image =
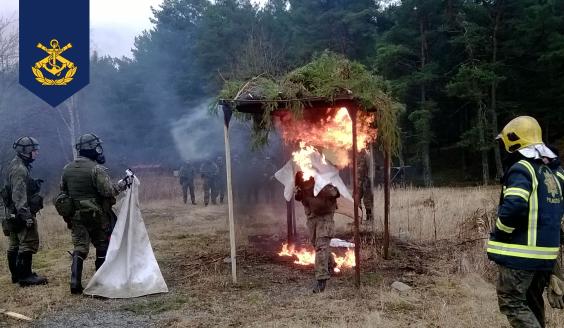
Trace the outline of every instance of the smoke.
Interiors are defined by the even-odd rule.
[[[177,150],[181,158],[186,161],[187,160],[199,161],[213,158],[216,156],[224,153],[224,145],[223,120],[220,113],[218,116],[210,115],[207,109],[212,100],[207,100],[192,108],[188,113],[172,124],[171,133]]]

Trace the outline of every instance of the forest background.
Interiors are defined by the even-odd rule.
[[[132,58],[102,57],[93,52],[91,59],[91,84],[54,110],[18,85],[17,35],[10,26],[14,23],[4,18],[0,25],[0,163],[3,168],[13,155],[10,145],[17,136],[32,134],[41,141],[41,160],[37,162],[37,174],[55,183],[64,164],[73,157],[72,142],[80,133],[95,132],[104,140],[110,167],[119,169],[137,164],[157,164],[176,168],[181,161],[221,153],[223,147],[221,134],[215,134],[217,143],[205,136],[208,104],[227,80],[251,78],[258,75],[279,76],[308,62],[326,50],[341,54],[364,65],[375,74],[383,76],[397,101],[404,104],[400,117],[402,146],[399,157],[394,159],[394,166],[410,165],[414,184],[423,185],[460,185],[493,183],[501,174],[501,155],[494,139],[501,127],[513,117],[526,114],[536,117],[542,126],[545,141],[564,151],[564,30],[564,0],[502,0],[480,1],[445,0],[410,0],[393,2],[368,0],[271,0],[259,7],[246,0],[164,0],[161,6],[153,9],[153,28],[136,37]]]

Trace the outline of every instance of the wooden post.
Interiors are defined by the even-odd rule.
[[[294,200],[292,196],[292,200],[286,202],[287,226],[287,244],[294,244],[296,240],[295,239],[295,222],[294,215],[295,217],[294,208]],[[285,158],[291,159],[291,150],[288,150],[287,144],[283,143],[283,152]]]
[[[228,208],[229,230],[230,245],[231,265],[232,279],[233,283],[237,284],[236,248],[234,216],[233,203],[232,182],[231,159],[229,135],[229,125],[232,114],[232,110],[223,104],[224,120],[224,129],[225,151],[226,164],[227,184]]]
[[[384,182],[385,202],[384,225],[384,238],[383,242],[384,254],[384,259],[390,259],[389,252],[389,226],[390,204],[390,151],[388,146],[384,146]],[[384,145],[386,142],[384,140]]]
[[[357,126],[356,122],[357,114],[357,110],[356,106],[352,108],[348,108],[348,111],[351,118],[352,124],[353,152],[352,156],[353,174],[353,202],[354,222],[355,264],[355,285],[358,289],[360,286],[360,244],[359,221],[358,204],[359,206],[359,198],[357,174],[357,155],[358,151],[357,140]]]

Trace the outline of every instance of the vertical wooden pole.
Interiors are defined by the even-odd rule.
[[[292,244],[294,243],[293,232],[294,231],[293,226],[292,207],[293,206],[292,201],[288,201],[286,202],[287,216],[287,242],[288,244]]]
[[[390,152],[389,147],[385,146],[384,153],[384,182],[385,202],[384,225],[384,239],[383,243],[384,253],[384,259],[390,259],[389,252],[389,226],[390,204],[390,156]],[[384,140],[384,145],[386,142]]]
[[[348,109],[351,118],[352,124],[352,135],[353,147],[352,151],[353,179],[353,203],[354,221],[355,263],[355,285],[358,289],[360,286],[360,246],[359,217],[358,208],[359,202],[359,198],[357,173],[357,155],[358,151],[357,138],[357,110],[356,106]]]
[[[229,229],[230,247],[232,282],[237,284],[236,246],[233,203],[232,182],[231,159],[229,135],[229,125],[232,114],[232,110],[228,107],[224,105],[223,107],[224,115],[224,129],[225,151],[226,164],[227,184],[228,208]]]
[[[294,215],[294,210],[293,197],[291,200],[286,202],[287,226],[287,243],[290,244],[294,244],[295,242],[295,238]],[[291,158],[291,150],[288,150],[288,146],[284,143],[283,144],[283,148],[284,158],[288,158],[287,159]]]

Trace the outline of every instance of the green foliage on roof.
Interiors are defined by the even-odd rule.
[[[251,115],[244,115],[240,117],[253,119],[255,131],[255,144],[259,145],[265,142],[269,131],[272,127],[271,112],[281,107],[286,108],[299,115],[312,98],[323,98],[331,102],[338,98],[349,97],[356,101],[360,110],[375,113],[378,130],[379,143],[389,147],[392,153],[397,153],[399,146],[398,114],[402,107],[391,98],[389,85],[379,76],[371,74],[362,64],[349,60],[341,55],[326,51],[311,62],[290,72],[281,78],[270,78],[262,76],[255,77],[247,81],[227,81],[217,98],[217,102],[222,101],[227,102],[236,111],[237,101],[252,100],[262,100],[263,117],[258,117]]]

